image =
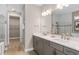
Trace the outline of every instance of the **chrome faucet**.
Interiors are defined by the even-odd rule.
[[[64,39],[66,38],[64,37],[66,37],[64,33],[62,33],[61,38]]]
[[[70,36],[72,36],[68,33],[62,33],[61,38],[63,39],[70,40]]]
[[[66,33],[66,39],[69,40],[71,35],[68,33]]]

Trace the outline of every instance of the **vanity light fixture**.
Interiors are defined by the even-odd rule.
[[[46,16],[52,13],[52,9],[49,9],[44,12],[42,12],[42,16]]]
[[[48,15],[45,11],[44,13],[43,11],[42,16],[44,16]]]
[[[52,10],[53,9],[48,9],[46,12],[49,14],[51,14]]]

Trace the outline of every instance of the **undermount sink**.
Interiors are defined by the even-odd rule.
[[[52,36],[50,37],[55,38],[57,36]]]
[[[61,35],[52,35],[49,37],[54,38],[61,38]]]
[[[50,34],[46,34],[48,35],[43,35],[47,38],[51,38],[51,40],[54,39],[60,41],[66,42],[71,41],[75,41],[73,40],[77,41],[75,39],[77,38],[71,38],[71,37],[68,39],[64,38],[66,39],[60,37],[62,36],[60,35],[52,34],[54,35]]]

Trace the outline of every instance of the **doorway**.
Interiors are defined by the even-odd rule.
[[[23,26],[22,19],[21,15],[13,14],[9,14],[8,17],[8,48],[6,53],[11,54],[15,54],[16,52],[20,52],[24,50],[24,48],[22,48],[22,36],[23,32],[21,31],[23,31],[22,24]]]
[[[9,18],[9,49],[10,51],[14,51],[15,53],[15,51],[19,51],[21,48],[20,49],[21,45],[20,39],[21,41],[20,36],[20,17],[18,16],[14,16],[10,15]],[[13,53],[14,52],[12,52],[12,53]]]
[[[9,16],[9,40],[14,40],[12,39],[16,40],[19,40],[20,42],[20,17],[14,16]]]

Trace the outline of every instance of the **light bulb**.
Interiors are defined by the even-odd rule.
[[[46,16],[47,14],[48,13],[44,12],[43,11],[42,16]]]
[[[13,9],[12,7],[11,11],[15,11],[14,7]]]
[[[59,4],[58,4],[56,8],[57,9],[63,9],[63,5]]]
[[[70,4],[67,4],[63,6],[67,7],[70,6],[68,5]]]
[[[48,14],[51,14],[52,10],[50,9],[46,11]]]
[[[51,14],[52,10],[53,9],[49,9],[47,10],[41,14],[43,15],[41,16],[46,16],[50,14]]]

